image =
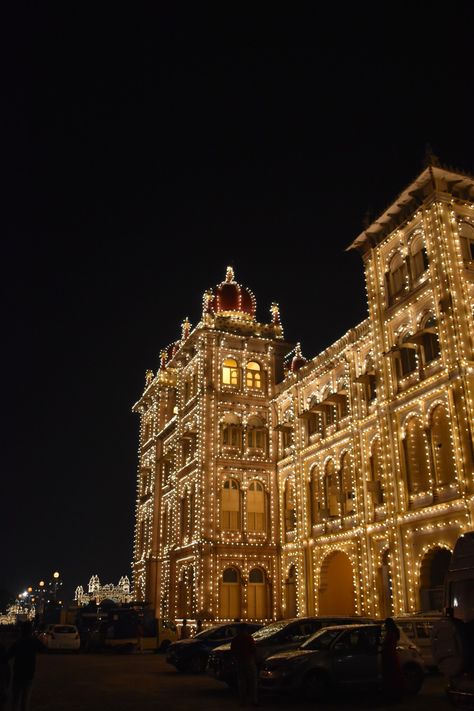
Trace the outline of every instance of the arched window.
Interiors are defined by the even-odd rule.
[[[404,377],[410,374],[416,370],[418,366],[418,363],[416,353],[416,346],[410,342],[410,335],[407,334],[400,343],[399,352],[399,359],[397,360],[399,372],[399,377]]]
[[[246,384],[247,388],[260,389],[262,388],[262,380],[261,367],[259,363],[254,361],[248,361],[246,368]]]
[[[224,361],[222,367],[222,383],[225,385],[229,385],[235,387],[239,387],[239,370],[238,365],[236,359],[229,358]]]
[[[224,530],[238,530],[240,527],[240,489],[237,481],[233,479],[227,479],[224,483],[222,491],[221,508],[221,528]]]
[[[419,235],[413,239],[410,246],[410,268],[412,280],[416,281],[421,274],[425,272],[428,267],[428,258],[426,250],[424,246],[422,236]]]
[[[259,417],[253,416],[248,419],[247,428],[247,444],[248,448],[253,449],[266,450],[266,429],[262,420]]]
[[[382,460],[382,451],[380,438],[376,437],[372,443],[370,461],[370,474],[371,478],[367,483],[367,489],[371,495],[373,504],[377,506],[383,503],[384,499],[383,495],[382,480],[383,465]]]
[[[353,513],[354,507],[354,494],[352,481],[352,477],[350,456],[348,452],[345,452],[341,459],[341,472],[343,495],[343,508],[344,514],[349,514]]]
[[[315,466],[311,471],[310,488],[310,501],[311,519],[311,523],[313,526],[319,523],[320,519],[320,509],[321,507],[320,494],[319,469]]]
[[[169,518],[170,514],[169,511],[168,506],[165,506],[163,511],[162,532],[162,543],[165,547],[169,542],[169,527],[170,523]]]
[[[435,317],[431,315],[425,322],[422,331],[422,336],[423,358],[425,364],[427,364],[438,358],[440,354],[440,347],[437,329],[437,321]]]
[[[338,476],[335,470],[334,461],[331,459],[327,461],[325,468],[325,489],[327,506],[328,510],[327,513],[329,517],[334,517],[339,515],[339,500],[340,490]]]
[[[232,447],[240,449],[242,444],[242,427],[239,419],[236,415],[230,414],[224,415],[222,426],[222,442],[224,446]]]
[[[436,483],[440,485],[445,485],[454,482],[456,477],[454,452],[452,439],[451,428],[446,408],[442,405],[437,405],[433,410],[431,417],[431,438],[436,478]]]
[[[247,494],[247,527],[248,531],[265,531],[265,494],[263,486],[260,482],[254,481],[250,483]]]
[[[393,301],[394,299],[402,294],[405,288],[407,271],[406,263],[400,252],[397,252],[392,258],[389,265],[389,270],[386,276],[388,294],[389,296],[389,301]]]
[[[250,571],[248,581],[248,617],[251,619],[264,619],[268,617],[267,592],[267,587],[264,572],[259,568],[255,568]]]
[[[233,619],[241,617],[241,585],[239,572],[236,568],[231,567],[224,570],[220,590],[220,617],[224,619]]]
[[[287,533],[293,531],[296,526],[295,496],[294,483],[290,476],[286,478],[284,492],[284,508],[285,526],[285,530]]]
[[[180,539],[182,543],[187,541],[189,533],[189,521],[188,494],[186,489],[180,501]]]
[[[430,489],[430,474],[426,436],[421,423],[418,417],[412,417],[408,422],[406,429],[406,435],[404,441],[409,494],[414,494]]]

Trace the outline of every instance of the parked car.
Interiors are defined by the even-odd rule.
[[[170,644],[167,650],[167,662],[172,665],[180,672],[204,672],[207,666],[209,654],[211,650],[227,641],[231,641],[237,634],[239,630],[244,623],[237,623],[222,624],[202,631],[193,638],[178,641]],[[248,624],[250,633],[256,631],[262,626],[257,624]]]
[[[77,627],[73,625],[67,625],[55,624],[53,625],[48,625],[45,631],[41,634],[40,639],[48,650],[70,650],[77,651],[80,647],[80,637]]]
[[[422,655],[425,666],[429,669],[436,669],[437,666],[433,656],[432,645],[432,633],[435,623],[441,619],[441,614],[432,614],[428,615],[422,614],[411,616],[395,617],[394,620],[399,628],[405,633],[409,640],[415,644]]]
[[[318,630],[329,625],[345,625],[355,622],[355,617],[347,617],[329,616],[327,617],[304,617],[277,621],[265,626],[253,634],[256,644],[257,664],[260,668],[268,657],[278,652],[296,649]],[[236,673],[233,657],[229,643],[216,648],[209,656],[208,671],[217,679],[231,685],[235,685]],[[358,624],[373,623],[374,619],[364,618],[357,618]]]
[[[381,684],[381,640],[383,623],[367,625],[347,625],[326,627],[312,636],[297,649],[279,653],[268,658],[260,672],[259,680],[262,688],[272,690],[298,692],[310,701],[322,701],[337,689],[367,689]],[[410,695],[418,694],[425,676],[423,660],[419,652],[402,632],[397,648],[404,682],[404,691]]]

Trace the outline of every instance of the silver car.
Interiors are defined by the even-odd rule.
[[[260,673],[260,686],[265,689],[282,691],[286,690],[300,693],[311,701],[324,700],[332,690],[345,688],[362,689],[381,685],[381,648],[382,624],[327,627],[316,633],[297,649],[273,655],[267,659]],[[400,641],[397,647],[404,684],[404,692],[411,695],[419,693],[424,677],[424,666],[422,657],[416,648],[401,631]]]

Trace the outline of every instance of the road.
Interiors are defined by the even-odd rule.
[[[237,709],[239,704],[234,693],[224,685],[205,675],[181,675],[168,666],[163,655],[145,654],[116,655],[108,654],[45,654],[38,656],[36,676],[30,711],[146,711],[186,710],[193,708],[219,711]],[[434,711],[449,709],[449,705],[444,694],[444,679],[439,676],[429,676],[419,696],[397,705],[387,706],[374,696],[370,699],[356,699],[352,696],[324,706],[327,710],[344,711],[355,708],[362,710],[369,708],[373,711],[389,708],[404,711],[419,709]],[[282,696],[278,697],[261,697],[262,709],[307,709],[312,707],[308,703]]]

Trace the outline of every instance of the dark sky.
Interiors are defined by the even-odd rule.
[[[366,316],[362,263],[357,253],[343,251],[360,231],[365,213],[381,210],[421,171],[427,141],[444,163],[474,171],[473,110],[472,3],[452,3],[441,11],[411,4],[358,5],[347,12],[341,4],[310,14],[311,4],[286,5],[286,15],[276,15],[275,6],[262,4],[260,17],[228,5],[228,14],[214,15],[199,3],[199,14],[146,16],[129,3],[128,14],[118,15],[114,5],[100,17],[97,4],[34,8],[4,24],[7,74],[1,90],[3,110],[2,190],[3,420],[0,453],[1,478],[0,585],[16,593],[59,569],[69,591],[96,573],[107,583],[130,571],[139,419],[130,410],[143,388],[145,368],[157,368],[160,347],[177,338],[183,317],[199,320],[203,290],[221,281],[227,264],[234,264],[238,280],[255,290],[259,318],[267,320],[270,301],[278,300],[288,340],[302,340],[304,355],[313,356]]]

